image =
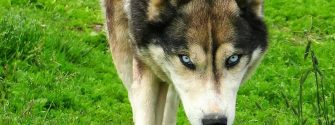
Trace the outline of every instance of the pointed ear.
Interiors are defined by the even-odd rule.
[[[173,15],[175,10],[174,7],[169,0],[148,0],[147,17],[147,21],[154,24],[159,23],[163,23],[168,21]]]
[[[260,18],[264,17],[263,16],[263,1],[265,0],[236,0],[237,3],[239,7],[242,11],[250,11],[254,14]]]

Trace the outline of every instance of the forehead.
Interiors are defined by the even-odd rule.
[[[215,51],[216,48],[225,43],[231,43],[237,48],[247,51],[246,53],[250,53],[252,51],[261,43],[266,43],[266,30],[257,30],[266,27],[260,19],[255,19],[252,14],[247,14],[248,18],[242,15],[246,12],[241,12],[235,0],[174,0],[171,5],[158,9],[156,14],[156,9],[150,9],[149,4],[144,4],[146,0],[137,0],[132,2],[132,6],[131,13],[132,19],[130,20],[132,27],[132,32],[136,46],[147,48],[146,47],[153,44],[158,45],[163,48],[165,52],[174,53],[188,52],[189,47],[195,44],[199,45],[207,52]],[[146,19],[146,17],[155,17],[159,17],[157,22],[150,22],[150,18]],[[252,24],[260,25],[260,27],[253,28]],[[180,1],[188,1],[181,4]],[[259,34],[255,38],[254,34]],[[148,0],[152,2],[156,0]]]
[[[234,24],[233,24],[238,16],[239,10],[234,0],[192,0],[178,11],[182,13],[184,21],[186,24],[186,34],[185,34],[187,42],[191,42],[191,44],[197,44],[203,46],[205,50],[209,49],[211,45],[216,44],[214,45],[219,45],[223,43],[233,41],[235,33]]]
[[[231,18],[238,15],[238,7],[235,1],[236,0],[192,0],[185,4],[181,6],[180,5],[179,11],[188,16],[188,19],[196,21],[196,20],[201,21],[206,21],[207,19],[218,20],[216,19],[221,20],[227,18]]]

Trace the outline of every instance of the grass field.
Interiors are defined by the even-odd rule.
[[[116,74],[108,48],[103,29],[103,20],[98,0],[0,0],[0,124],[132,124],[132,116],[131,109],[126,92]],[[259,68],[251,79],[241,87],[238,95],[236,121],[236,125],[267,124],[275,124],[284,125],[297,124],[301,121],[307,125],[312,124],[335,124],[335,22],[335,0],[265,0],[265,17],[270,33],[270,47],[267,54]],[[302,97],[299,94],[300,80],[304,73],[313,68],[313,64],[310,55],[304,61],[304,51],[309,40],[312,44],[311,48],[318,60],[318,67],[322,73],[323,82],[316,84],[314,72],[309,75],[303,85]],[[178,113],[178,124],[189,124],[181,107]],[[317,84],[320,90],[321,85],[325,91],[317,91]],[[317,81],[321,81],[321,75],[319,75]],[[318,106],[318,101],[324,105]]]

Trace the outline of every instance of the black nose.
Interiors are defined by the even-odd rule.
[[[214,115],[209,115],[205,116],[202,120],[203,125],[227,125],[227,117],[221,115],[213,114]]]

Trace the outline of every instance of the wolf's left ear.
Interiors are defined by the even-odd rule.
[[[173,14],[175,14],[175,6],[173,6],[170,0],[148,0],[149,2],[148,1],[147,14],[146,12],[147,17],[147,21],[154,24],[157,23],[162,23],[166,22],[172,18]]]
[[[248,13],[249,11],[257,16],[257,17],[262,18],[263,16],[263,4],[264,0],[236,0],[237,3],[239,7],[242,11],[242,13]]]

